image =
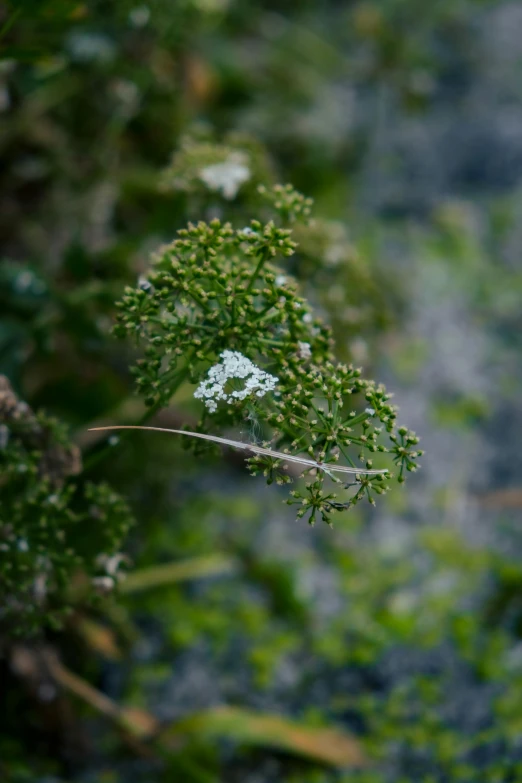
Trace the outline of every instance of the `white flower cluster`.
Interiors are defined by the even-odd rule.
[[[101,568],[105,570],[105,575],[93,577],[92,582],[93,586],[102,593],[108,593],[114,588],[117,582],[122,581],[125,577],[125,573],[120,571],[120,567],[123,562],[129,562],[127,557],[121,553],[116,553],[110,556],[104,553],[102,553],[97,556],[95,563]]]
[[[223,361],[209,368],[207,379],[202,381],[194,393],[195,399],[202,399],[210,412],[216,412],[218,401],[233,402],[237,400],[243,400],[253,393],[258,397],[262,397],[268,392],[275,389],[278,378],[262,370],[246,357],[239,352],[235,351],[225,350],[220,355]],[[245,381],[242,389],[226,392],[225,386],[231,379],[239,379]]]
[[[309,359],[312,357],[311,347],[310,343],[306,342],[298,341],[298,357],[304,360]]]
[[[241,185],[250,179],[251,174],[250,170],[246,164],[247,160],[245,155],[239,151],[231,154],[225,161],[207,166],[199,172],[199,177],[207,186],[211,190],[221,191],[224,197],[230,200],[235,197]]]

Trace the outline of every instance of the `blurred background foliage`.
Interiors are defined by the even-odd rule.
[[[520,567],[522,331],[522,7],[511,0],[310,2],[277,3],[266,0],[151,0],[147,3],[21,0],[0,9],[0,227],[3,259],[0,271],[0,369],[23,401],[62,420],[83,452],[82,481],[107,482],[127,500],[137,523],[123,548],[129,573],[117,593],[89,606],[81,598],[64,629],[15,642],[1,641],[0,777],[10,782],[240,781],[244,783],[367,783],[517,781],[522,777],[522,571]],[[106,447],[85,431],[91,423],[136,420],[142,413],[128,370],[135,351],[110,336],[115,299],[147,269],[149,253],[188,221],[217,215],[244,222],[263,210],[253,185],[287,180],[315,199],[316,223],[296,229],[301,251],[288,263],[313,303],[332,324],[342,355],[387,382],[427,452],[422,473],[404,491],[393,493],[372,512],[355,510],[332,530],[297,525],[276,492],[246,476],[240,460],[194,458],[175,441],[140,433]],[[194,164],[246,148],[256,175],[230,202],[193,181]],[[182,390],[158,422],[190,422],[194,405]]]

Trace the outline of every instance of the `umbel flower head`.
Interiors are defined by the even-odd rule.
[[[217,402],[221,400],[231,403],[235,401],[242,401],[253,395],[259,398],[263,397],[266,393],[275,389],[278,378],[262,370],[246,357],[237,351],[224,350],[221,354],[222,362],[211,367],[207,375],[207,379],[202,381],[194,393],[195,399],[202,399],[210,412],[215,412],[217,408]],[[227,392],[224,387],[236,380],[244,381],[242,388],[235,388]]]
[[[396,426],[397,413],[384,386],[362,378],[359,369],[336,362],[330,330],[316,317],[300,290],[297,282],[282,265],[297,248],[288,227],[254,220],[246,228],[238,229],[217,220],[188,225],[170,245],[162,247],[153,259],[153,268],[138,288],[127,288],[119,307],[116,334],[133,336],[146,350],[132,371],[148,405],[156,408],[168,404],[175,391],[186,379],[197,385],[194,397],[204,402],[199,432],[216,433],[220,428],[255,418],[271,451],[279,454],[258,453],[248,461],[253,473],[261,471],[269,482],[287,483],[291,480],[281,454],[302,454],[310,459],[304,467],[310,481],[292,492],[287,502],[299,505],[297,516],[329,521],[332,514],[367,498],[370,502],[388,490],[394,473],[363,473],[370,470],[397,466],[399,483],[418,466],[417,436],[406,428]],[[264,194],[281,221],[291,224],[310,207],[309,201],[292,189],[276,187]],[[343,484],[328,466],[340,462],[355,469],[357,461],[362,471],[350,484]]]
[[[314,315],[298,288],[297,282],[278,265],[295,252],[290,230],[253,220],[247,228],[237,229],[216,219],[208,223],[191,224],[178,232],[178,238],[172,243],[161,248],[153,258],[153,268],[137,288],[126,288],[119,310],[115,331],[117,335],[134,337],[141,345],[145,344],[145,355],[131,371],[136,375],[138,386],[149,405],[166,405],[181,381],[190,378],[196,384],[224,350],[237,351],[249,358],[259,357],[266,366],[264,371],[278,375],[277,369],[283,360],[298,365],[302,360],[299,354],[305,348],[318,364],[330,357],[331,339],[330,330]]]

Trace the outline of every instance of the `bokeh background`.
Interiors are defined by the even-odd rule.
[[[301,259],[300,275],[315,305],[332,322],[340,351],[393,390],[404,421],[422,437],[423,471],[372,509],[357,509],[338,519],[334,529],[297,523],[277,490],[247,476],[240,459],[195,459],[174,440],[138,434],[114,445],[108,459],[86,462],[94,479],[106,479],[128,499],[138,522],[125,550],[135,569],[147,569],[151,584],[126,591],[77,630],[54,640],[72,670],[114,701],[145,710],[167,725],[198,715],[185,743],[160,759],[122,739],[101,714],[72,697],[67,717],[53,715],[53,694],[33,700],[11,695],[0,719],[0,768],[8,781],[127,783],[176,780],[239,783],[369,783],[515,781],[522,779],[522,447],[522,46],[522,4],[507,0],[363,1],[152,0],[147,3],[26,0],[1,9],[0,116],[0,227],[3,259],[0,271],[0,367],[24,400],[65,420],[88,460],[101,445],[85,431],[92,422],[134,420],[141,412],[127,367],[136,351],[110,336],[115,300],[147,268],[149,253],[205,208],[187,190],[161,187],[162,173],[186,136],[229,141],[231,132],[249,135],[271,177],[311,195],[329,240]],[[368,764],[360,770],[332,759],[324,726],[349,734]],[[272,736],[289,728],[258,722],[259,715],[280,716],[316,730],[278,750]],[[183,422],[194,416],[194,400],[182,392],[160,421]],[[174,569],[154,588],[154,568],[179,561],[190,563],[184,572]],[[249,710],[240,720],[223,720],[222,704]],[[248,215],[240,195],[222,214]]]

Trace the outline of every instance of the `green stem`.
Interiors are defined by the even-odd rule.
[[[351,467],[357,467],[353,461],[340,444],[338,444],[338,446],[341,452]]]
[[[268,254],[265,250],[261,252],[261,255],[257,265],[251,278],[245,293],[247,295],[250,293],[254,285],[263,266],[266,262],[268,258]]]
[[[21,8],[16,8],[13,12],[6,20],[2,27],[0,29],[0,39],[4,37],[12,26],[21,12]]]
[[[323,423],[328,430],[329,426],[327,420],[323,411],[318,408],[317,407],[313,402],[310,402],[310,406],[318,417]]]
[[[283,345],[282,341],[274,339],[264,338],[257,338],[258,342],[263,344],[270,345],[281,348]]]
[[[280,314],[280,310],[277,309],[274,303],[269,303],[265,308],[259,312],[253,320],[257,322],[264,322],[269,320],[275,317]]]
[[[342,422],[343,426],[350,426],[355,425],[360,423],[370,418],[370,414],[364,412],[353,418],[348,418]]]

